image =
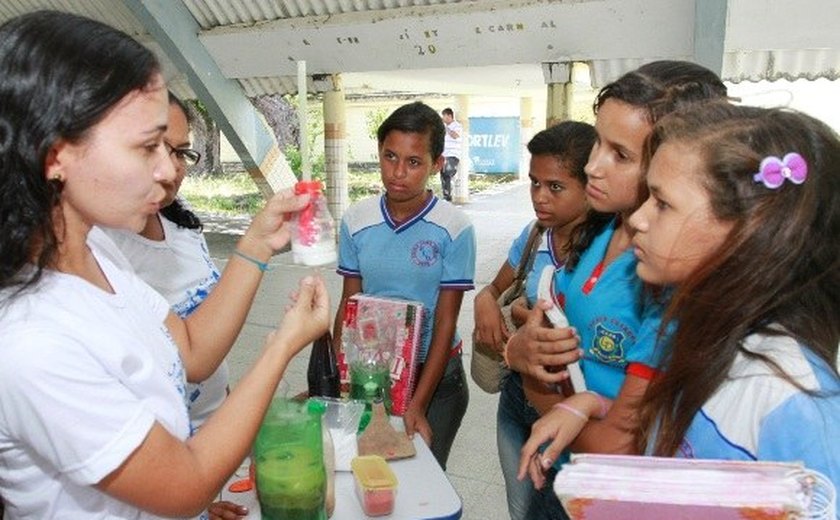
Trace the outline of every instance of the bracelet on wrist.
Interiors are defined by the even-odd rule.
[[[583,392],[593,395],[598,400],[600,407],[599,413],[594,417],[597,419],[604,419],[606,416],[609,409],[609,404],[606,399],[601,395],[596,392],[589,390]]]
[[[558,402],[551,407],[554,409],[560,409],[568,412],[584,420],[585,421],[589,421],[589,416],[573,407],[564,403],[565,402]]]
[[[255,258],[244,253],[237,249],[234,249],[233,254],[238,257],[243,259],[251,263],[257,267],[261,272],[265,272],[271,269],[271,266],[267,262],[263,262]]]

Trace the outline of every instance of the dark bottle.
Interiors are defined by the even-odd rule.
[[[338,399],[340,384],[336,356],[332,346],[332,335],[328,331],[313,343],[310,356],[307,375],[308,391],[309,396],[333,397]]]

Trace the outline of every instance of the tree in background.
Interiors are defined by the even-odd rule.
[[[193,147],[201,153],[201,159],[198,164],[194,166],[193,170],[201,175],[219,175],[224,173],[221,161],[220,146],[221,141],[219,128],[209,114],[205,106],[197,99],[190,99],[185,103],[190,114],[190,118],[193,122],[192,129],[193,139]]]
[[[299,179],[302,175],[301,136],[298,114],[298,107],[297,98],[292,96],[274,94],[255,97],[252,101],[257,110],[261,112],[274,132],[279,148],[283,151],[292,170]],[[307,104],[308,141],[312,178],[324,180],[325,174],[325,158],[323,148],[315,146],[316,141],[324,134],[322,104],[318,102],[311,102]]]
[[[375,141],[377,140],[377,130],[390,113],[389,109],[384,107],[378,107],[367,111],[365,114],[366,129],[370,138]]]
[[[301,177],[300,128],[298,119],[296,98],[280,95],[262,95],[250,99],[256,110],[262,114],[273,133],[290,166],[297,177]],[[189,99],[186,104],[194,124],[192,129],[193,135],[193,147],[203,155],[200,162],[194,167],[195,171],[203,175],[213,176],[224,173],[220,150],[221,137],[219,128],[199,99]],[[324,153],[322,149],[317,149],[314,145],[318,138],[323,135],[323,117],[320,103],[308,104],[308,134],[310,157],[313,178],[324,178]]]

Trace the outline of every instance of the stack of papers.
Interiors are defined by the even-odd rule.
[[[797,463],[709,460],[628,456],[581,454],[572,456],[571,462],[563,466],[555,479],[554,490],[572,520],[625,519],[669,520],[744,519],[789,519],[794,518],[835,520],[836,493],[828,478]]]

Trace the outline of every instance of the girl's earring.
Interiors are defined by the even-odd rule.
[[[63,183],[64,180],[62,175],[60,174],[62,173],[55,173],[50,179],[51,181],[55,181],[59,183]]]

